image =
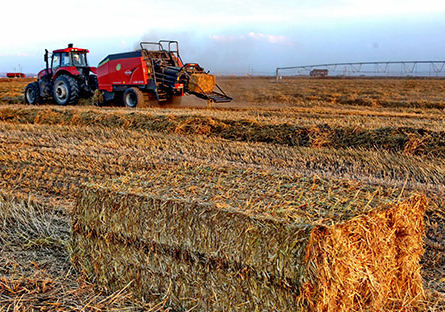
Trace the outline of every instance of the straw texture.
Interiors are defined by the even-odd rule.
[[[211,93],[214,89],[216,84],[216,80],[214,75],[207,74],[203,73],[195,73],[191,75],[191,76],[188,83],[188,87],[189,91],[200,93]]]
[[[73,216],[72,261],[83,272],[107,287],[117,289],[131,282],[133,290],[141,296],[157,294],[168,297],[170,304],[178,309],[192,309],[214,311],[280,311],[311,310],[315,311],[398,310],[415,310],[423,295],[419,261],[422,254],[423,215],[427,202],[423,195],[414,195],[399,203],[395,192],[355,183],[314,179],[270,171],[258,172],[240,168],[186,165],[155,166],[151,175],[125,177],[99,185],[82,186]],[[218,192],[217,181],[223,190],[230,187],[230,195]],[[341,211],[340,202],[345,209]]]

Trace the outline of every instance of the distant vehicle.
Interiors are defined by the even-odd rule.
[[[310,76],[313,77],[327,77],[328,75],[328,70],[326,69],[314,69],[310,71]]]
[[[24,78],[27,76],[23,73],[8,73],[5,75],[9,78]]]

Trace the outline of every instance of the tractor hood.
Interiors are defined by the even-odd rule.
[[[65,67],[61,67],[57,69],[52,78],[54,82],[56,78],[62,74],[68,74],[75,77],[80,76],[83,74],[87,74],[91,71],[95,76],[97,73],[97,69],[94,67],[90,67],[78,68],[74,66],[69,66]]]

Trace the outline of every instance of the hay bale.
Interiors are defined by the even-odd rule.
[[[155,294],[168,297],[169,305],[179,310],[195,308],[199,311],[205,310],[212,311],[252,311],[256,310],[281,311],[294,311],[299,307],[294,299],[297,295],[296,288],[291,285],[283,285],[280,280],[272,280],[246,266],[229,266],[221,259],[208,259],[199,254],[155,244],[149,246],[142,242],[124,241],[108,235],[106,239],[93,236],[87,238],[83,235],[74,235],[74,243],[82,248],[82,258],[79,262],[83,272],[93,272],[97,282],[112,289],[121,289],[133,280],[132,290],[139,296],[151,297]]]
[[[423,215],[427,201],[422,195],[414,195],[398,204],[398,192],[351,182],[329,181],[284,174],[279,172],[225,167],[168,164],[155,166],[143,177],[127,177],[100,185],[87,185],[82,188],[73,217],[73,264],[102,284],[115,290],[133,280],[133,290],[143,296],[158,293],[169,296],[172,305],[181,309],[250,311],[255,310],[286,310],[353,311],[361,309],[381,310],[414,309],[423,296],[419,262],[422,252]]]
[[[216,85],[216,80],[214,75],[212,75],[204,73],[195,73],[191,75],[191,76],[188,83],[188,90],[192,92],[201,93],[212,93]]]

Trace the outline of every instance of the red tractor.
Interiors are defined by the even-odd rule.
[[[53,51],[51,59],[51,67],[49,64],[48,50],[45,50],[44,59],[46,64],[46,68],[39,72],[37,81],[32,83],[28,84],[25,90],[25,99],[28,104],[38,104],[47,99],[52,98],[60,105],[76,104],[80,97],[88,98],[92,95],[97,87],[97,83],[96,68],[88,66],[87,57],[88,49],[73,48],[73,44],[69,44],[67,48]]]
[[[122,104],[128,107],[139,107],[170,104],[179,105],[184,94],[191,94],[205,100],[209,103],[229,102],[233,99],[226,95],[216,83],[215,76],[208,74],[197,64],[192,63],[184,64],[181,59],[177,41],[162,40],[158,42],[140,42],[141,49],[130,52],[109,55],[100,62],[97,68],[98,88],[95,92],[94,100],[95,104],[102,105],[110,102]]]

